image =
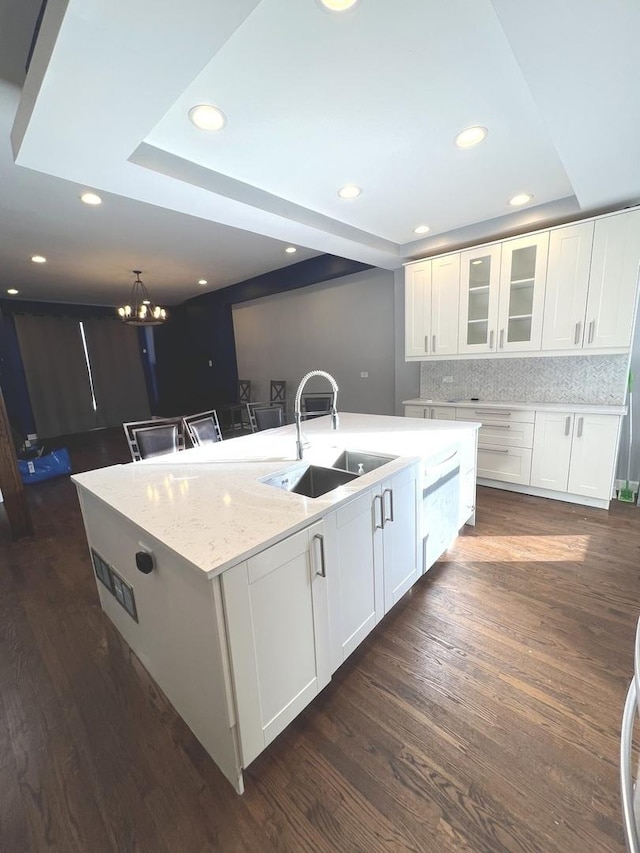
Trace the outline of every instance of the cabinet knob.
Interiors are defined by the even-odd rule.
[[[136,567],[144,574],[150,574],[154,568],[154,559],[152,553],[145,551],[137,551],[135,557]]]

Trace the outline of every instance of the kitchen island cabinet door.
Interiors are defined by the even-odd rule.
[[[290,723],[330,680],[328,605],[323,543],[324,525],[319,522],[269,548],[223,574],[222,583],[243,765],[245,767]]]
[[[381,525],[382,521],[381,497],[372,491],[368,491],[324,519],[327,530],[327,554],[330,614],[332,641],[332,670],[336,669],[357,647],[381,619],[384,613],[382,564],[374,559],[374,533],[376,524]]]
[[[382,559],[384,570],[384,610],[385,614],[408,591],[418,578],[419,574],[418,566],[417,487],[417,465],[405,470],[381,484],[380,495],[382,517],[377,520],[374,546],[378,561]]]

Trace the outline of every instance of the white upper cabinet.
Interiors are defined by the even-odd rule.
[[[459,353],[483,353],[495,351],[497,340],[498,306],[499,296],[501,245],[487,246],[462,252],[460,256],[460,300],[459,323]]]
[[[457,355],[458,331],[458,302],[460,262],[459,254],[455,254],[410,265],[405,270],[405,337],[406,349],[405,354],[407,358],[422,358],[433,355]]]
[[[594,222],[586,222],[557,229],[550,233],[548,268],[544,308],[544,322],[542,340],[542,350],[568,350],[581,349],[585,335],[585,318],[594,228]]]
[[[620,347],[626,348],[630,346],[634,323],[640,254],[640,209],[597,220],[595,226],[586,316],[584,347],[588,349],[596,349]]]
[[[453,355],[458,353],[458,311],[460,268],[460,254],[455,254],[432,259],[431,328],[431,354],[436,355]]]
[[[427,260],[408,266],[405,271],[405,354],[407,358],[414,357],[423,357],[430,354],[430,318],[431,296],[431,261]]]
[[[536,350],[540,350],[542,336],[544,297],[549,239],[549,232],[543,232],[536,235],[505,241],[502,245],[498,323],[498,352]]]

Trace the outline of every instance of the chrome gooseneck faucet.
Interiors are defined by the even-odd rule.
[[[300,461],[303,457],[303,450],[305,445],[302,440],[301,427],[302,414],[301,407],[302,393],[309,379],[315,376],[320,376],[326,378],[330,383],[332,387],[332,402],[330,411],[331,417],[331,424],[333,431],[338,428],[338,419],[337,404],[338,386],[334,378],[327,372],[320,370],[314,370],[306,374],[302,379],[297,389],[294,408],[296,429],[296,458]]]

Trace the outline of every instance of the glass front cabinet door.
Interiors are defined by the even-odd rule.
[[[497,352],[514,351],[539,350],[541,346],[545,287],[549,239],[549,232],[544,232],[539,234],[507,241],[502,244],[498,322]]]
[[[498,338],[498,316],[500,273],[501,245],[493,245],[468,250],[461,252],[459,334],[459,353],[487,353],[496,351]]]

